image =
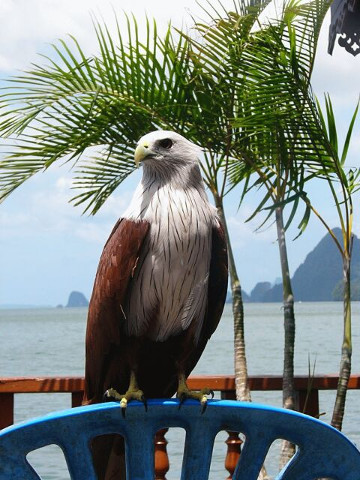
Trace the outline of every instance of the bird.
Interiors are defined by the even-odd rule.
[[[129,205],[115,225],[105,245],[100,258],[88,311],[86,334],[86,355],[84,405],[102,402],[105,396],[119,400],[124,412],[129,401],[140,400],[146,404],[146,399],[170,397],[176,393],[179,399],[196,398],[205,405],[209,389],[194,393],[188,388],[186,380],[198,361],[209,339],[215,330],[221,317],[227,293],[228,267],[225,233],[216,209],[208,200],[199,164],[202,149],[176,132],[164,130],[157,130],[144,135],[138,142],[134,155],[135,164],[142,167],[142,178]],[[97,450],[103,452],[97,457],[104,457],[104,450],[114,448],[111,438],[106,448],[102,445],[94,448],[94,464]],[[99,478],[105,478],[106,465],[99,466],[101,460],[96,467]]]

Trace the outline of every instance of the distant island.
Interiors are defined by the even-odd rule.
[[[69,296],[68,302],[65,308],[84,307],[88,307],[89,303],[84,294],[80,292],[76,291],[72,291]]]
[[[292,284],[295,301],[335,301],[342,300],[342,260],[338,250],[334,242],[328,233],[307,256],[304,261],[296,270],[292,278]],[[243,300],[250,302],[282,302],[282,284],[278,283],[274,285],[267,281],[263,281],[256,284],[250,295],[243,291]],[[351,266],[352,295],[352,300],[360,300],[360,240],[354,235],[353,248],[353,254]],[[340,228],[335,228],[333,231],[337,239],[342,243],[342,237]]]

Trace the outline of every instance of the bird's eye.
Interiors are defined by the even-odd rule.
[[[162,148],[169,149],[172,147],[173,143],[171,139],[167,138],[162,140],[161,141],[160,139],[159,144]]]

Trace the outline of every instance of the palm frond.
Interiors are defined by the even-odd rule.
[[[210,21],[196,24],[195,28],[200,37],[195,40],[186,36],[194,65],[196,89],[199,103],[203,105],[202,111],[210,120],[209,111],[216,112],[223,121],[218,121],[218,129],[213,132],[213,140],[227,134],[229,156],[237,160],[230,162],[227,171],[231,189],[255,172],[251,183],[248,179],[243,187],[241,198],[254,186],[266,185],[267,192],[255,210],[254,215],[265,209],[273,213],[277,205],[291,207],[286,229],[294,218],[301,199],[305,199],[304,184],[315,176],[335,179],[336,175],[332,153],[322,127],[322,121],[311,89],[310,82],[321,24],[330,4],[328,0],[315,0],[305,4],[291,0],[284,8],[281,18],[259,29],[253,29],[258,17],[249,13],[229,12],[224,14],[222,9],[207,10]],[[305,210],[299,226],[301,232],[306,225],[311,211],[305,202]],[[259,11],[266,4],[257,3]]]
[[[119,156],[118,152],[126,152],[129,146],[133,147],[138,138],[146,132],[160,127],[183,131],[186,127],[186,111],[195,101],[188,83],[189,62],[185,39],[174,42],[170,25],[163,39],[158,35],[155,21],[151,24],[147,20],[145,44],[140,40],[135,17],[127,17],[127,31],[125,40],[118,23],[117,28],[118,37],[114,40],[106,26],[94,20],[94,26],[99,46],[99,55],[87,57],[73,35],[67,41],[61,40],[53,46],[54,57],[45,57],[47,66],[34,65],[22,75],[10,79],[8,87],[3,91],[0,100],[5,105],[1,110],[1,123],[0,132],[3,137],[15,139],[11,153],[0,162],[0,199],[4,198],[31,176],[61,159],[71,160],[75,166],[87,151],[94,147],[105,147],[103,169],[108,161],[113,177],[107,176],[108,188],[101,182],[96,190],[96,183],[89,184],[89,169],[81,185],[81,176],[76,177],[75,187],[88,190],[75,198],[77,203],[86,202],[86,211],[92,206],[97,210],[119,181],[131,171],[128,167],[129,155]],[[111,162],[117,162],[119,170],[116,174]]]
[[[86,204],[85,212],[94,214],[99,210],[106,200],[125,179],[134,171],[135,167],[133,159],[133,150],[132,146],[125,146],[120,148],[116,145],[110,145],[88,160],[83,160],[77,166],[73,184],[73,188],[82,190],[71,199],[75,205]]]

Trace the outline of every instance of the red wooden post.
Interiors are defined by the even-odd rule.
[[[0,430],[11,425],[14,423],[14,393],[0,393]]]
[[[241,454],[241,445],[243,442],[239,437],[238,432],[232,432],[228,431],[229,436],[225,443],[227,444],[227,454],[225,460],[225,467],[229,474],[226,480],[231,480],[235,470],[237,464]]]
[[[169,429],[167,428],[160,430],[156,433],[155,440],[155,480],[166,480],[166,474],[169,469],[169,460],[167,452],[167,445],[168,443],[165,437],[165,435]]]
[[[235,432],[227,431],[229,435],[225,442],[227,445],[227,453],[225,459],[225,469],[230,473],[226,480],[231,480],[237,464],[241,454],[241,445],[243,442],[239,437],[239,433]],[[230,390],[226,391],[221,391],[221,399],[236,400],[236,395],[235,390]]]
[[[76,391],[71,393],[71,402],[72,407],[76,407],[81,406],[83,397],[83,393],[81,390],[80,392]]]

